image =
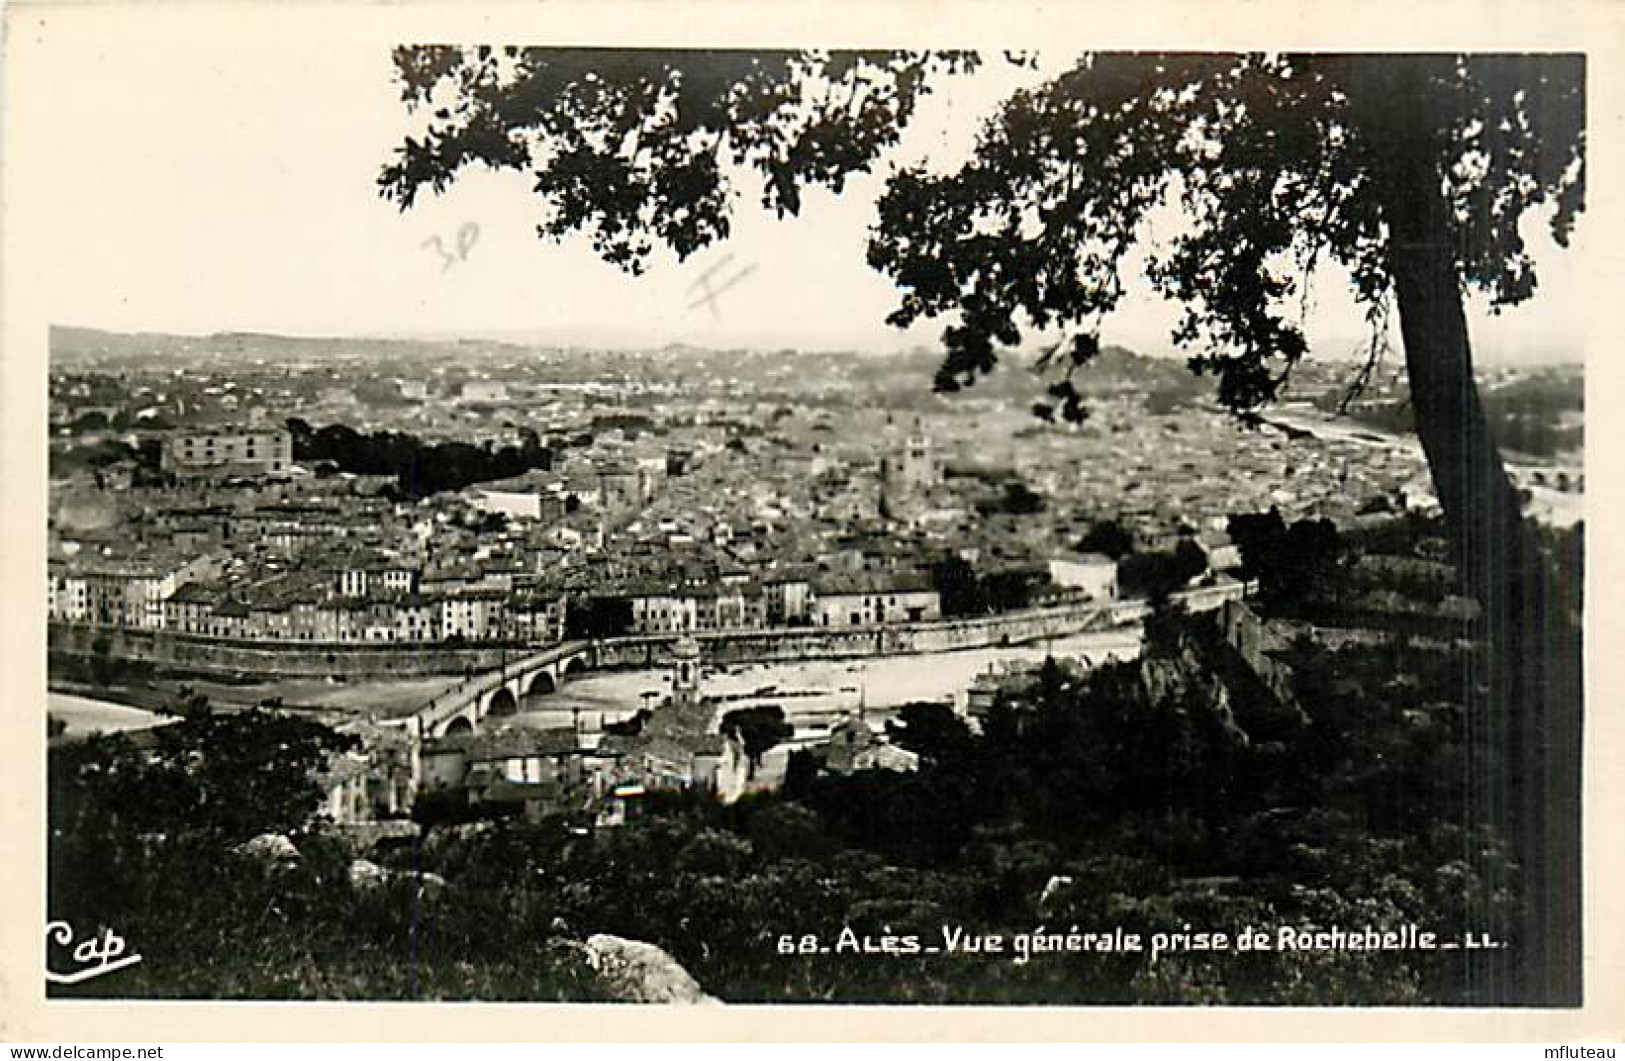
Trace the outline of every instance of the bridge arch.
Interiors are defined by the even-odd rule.
[[[563,671],[564,675],[570,675],[585,672],[588,668],[588,664],[586,658],[582,655],[577,655],[572,657],[564,664]]]
[[[554,693],[557,689],[557,683],[550,671],[542,669],[533,676],[526,690],[526,695],[545,695]]]
[[[466,715],[457,715],[446,724],[443,735],[451,736],[474,733],[474,725]]]
[[[518,709],[518,702],[512,691],[505,685],[500,687],[491,694],[486,713],[491,715],[502,716],[517,714]]]

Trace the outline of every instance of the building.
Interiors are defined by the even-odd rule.
[[[506,594],[493,590],[477,590],[442,598],[440,602],[441,634],[443,639],[460,638],[468,640],[492,639],[502,636],[505,631]]]
[[[381,593],[411,594],[420,590],[421,575],[419,570],[411,564],[380,556],[358,556],[338,569],[335,581],[337,595],[345,597],[358,598]]]
[[[319,773],[317,779],[323,794],[319,813],[335,824],[353,824],[370,820],[374,816],[369,787],[369,761],[364,754],[343,754],[332,757],[324,770]]]
[[[504,381],[482,380],[472,380],[464,383],[461,393],[461,400],[465,402],[499,403],[509,401],[507,385]]]
[[[405,594],[395,600],[393,613],[394,623],[393,640],[412,642],[436,641],[440,633],[440,623],[441,607],[440,602],[412,594]]]
[[[48,616],[53,619],[74,622],[88,621],[90,617],[89,590],[88,580],[82,574],[57,570],[53,567],[49,575]]]
[[[472,507],[482,512],[500,514],[510,518],[541,519],[548,501],[557,500],[539,489],[500,489],[481,487],[474,490],[472,496]]]
[[[578,734],[571,728],[534,731],[514,729],[474,737],[466,743],[463,757],[467,767],[463,780],[471,804],[523,804],[528,817],[547,812],[570,812],[591,804],[597,779],[585,772]]]
[[[701,699],[699,688],[701,669],[699,644],[694,638],[686,636],[677,641],[673,648],[673,660],[671,706],[681,711],[693,708]]]
[[[564,640],[568,598],[562,594],[544,594],[530,593],[510,601],[508,612],[514,637],[521,639],[542,642]]]
[[[907,438],[899,455],[885,457],[882,462],[882,474],[886,485],[890,490],[915,493],[927,490],[937,484],[939,476],[937,459],[929,439],[917,432]]]
[[[696,788],[713,792],[721,801],[733,801],[746,790],[751,767],[740,737],[713,732],[715,707],[701,692],[701,649],[696,639],[684,636],[673,646],[671,694],[634,736],[610,735],[601,740],[598,751],[603,757],[604,778],[599,787],[618,804],[651,790]],[[607,808],[611,820],[624,820],[626,807],[618,805]]]
[[[181,587],[164,602],[165,618],[165,628],[176,633],[199,635],[206,635],[211,632],[214,607],[225,597],[222,587],[202,582],[194,582]]]
[[[828,740],[813,751],[815,761],[826,770],[843,775],[863,770],[884,769],[899,772],[912,772],[918,770],[919,760],[917,753],[898,747],[875,733],[860,715],[846,718],[832,728]]]
[[[696,597],[673,590],[651,588],[629,593],[632,619],[631,631],[638,634],[680,633],[699,629],[698,602]]]
[[[1092,600],[1114,600],[1118,591],[1117,563],[1109,557],[1098,553],[1066,553],[1051,558],[1048,565],[1050,579],[1058,585],[1070,589],[1080,590]]]
[[[763,588],[765,611],[764,619],[767,626],[804,625],[808,620],[810,608],[811,582],[806,576],[788,574],[776,574],[763,579]]]
[[[49,578],[48,617],[54,620],[143,629],[172,629],[167,601],[186,585],[218,572],[214,558],[205,554],[182,560],[177,557],[139,562],[95,557],[75,561],[72,565],[52,564]]]
[[[257,477],[287,472],[292,466],[292,440],[289,431],[279,428],[250,429],[224,428],[219,430],[182,432],[164,439],[160,463],[162,470],[183,477]]]
[[[868,626],[930,621],[941,619],[940,595],[924,575],[864,573],[825,575],[814,582],[810,613],[813,626],[826,627]]]
[[[601,506],[610,512],[622,512],[638,508],[649,498],[649,492],[646,476],[640,468],[619,463],[610,463],[599,468],[597,472],[600,502]]]
[[[1233,571],[1242,566],[1242,559],[1239,546],[1234,543],[1229,534],[1222,530],[1210,530],[1199,535],[1197,541],[1207,555],[1209,569],[1217,572]]]

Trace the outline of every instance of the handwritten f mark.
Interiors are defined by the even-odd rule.
[[[703,305],[709,307],[713,318],[720,317],[718,301],[722,295],[755,272],[758,267],[754,262],[739,269],[721,281],[719,286],[712,285],[712,278],[732,262],[735,255],[729,253],[699,276],[687,289],[691,295],[697,288],[702,290],[700,296],[688,305],[688,310],[693,311]]]

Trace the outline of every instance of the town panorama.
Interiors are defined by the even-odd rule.
[[[1012,365],[960,395],[929,393],[934,354],[698,349],[600,350],[493,342],[113,334],[66,327],[53,330],[50,433],[50,715],[53,750],[130,776],[121,796],[75,795],[67,758],[53,768],[53,898],[64,911],[112,903],[150,952],[137,973],[105,990],[173,996],[1173,1001],[1294,997],[1332,990],[1366,1001],[1454,1000],[1457,954],[1414,942],[1453,934],[1451,886],[1470,866],[1450,853],[1455,759],[1474,753],[1453,730],[1474,602],[1455,596],[1426,463],[1407,430],[1404,385],[1380,374],[1350,401],[1348,365],[1310,366],[1260,427],[1238,425],[1179,360],[1108,348],[1087,376],[1082,424],[1034,417],[1035,377]],[[1577,564],[1582,487],[1578,367],[1484,371],[1480,382],[1526,504],[1559,556]],[[285,888],[307,906],[268,927],[219,929],[259,956],[211,974],[175,935],[169,964],[153,960],[174,888],[193,889],[184,917],[209,921]],[[130,884],[131,865],[63,838],[111,797],[122,850],[192,828],[208,863],[193,879]],[[1250,924],[1285,952],[1216,956],[1213,940]],[[1355,950],[1313,948],[1312,925],[1355,932]],[[175,765],[190,755],[160,795],[139,788]]]

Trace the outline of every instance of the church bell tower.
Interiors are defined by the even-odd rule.
[[[689,707],[699,702],[700,664],[700,646],[692,636],[684,636],[673,647],[672,703],[678,707]]]

